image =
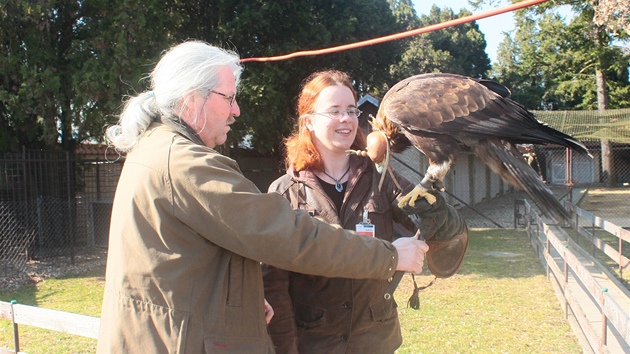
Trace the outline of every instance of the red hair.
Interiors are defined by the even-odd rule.
[[[349,87],[356,103],[357,95],[352,85],[350,78],[346,73],[335,70],[327,70],[313,73],[304,80],[297,106],[298,120],[298,124],[297,131],[295,132],[285,140],[286,157],[285,161],[287,168],[292,166],[297,171],[308,169],[319,169],[323,168],[323,163],[321,155],[315,146],[312,140],[312,132],[306,127],[305,116],[313,112],[313,107],[321,91],[327,87],[338,85]],[[361,129],[357,129],[357,133],[351,149],[364,149],[366,144],[365,140],[365,135]]]

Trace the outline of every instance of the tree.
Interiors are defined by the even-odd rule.
[[[446,72],[460,74],[475,77],[484,77],[488,74],[490,67],[490,60],[485,52],[486,42],[476,23],[472,22],[413,37],[406,41],[407,45],[399,61],[391,69],[394,83],[410,76],[430,72]],[[471,15],[467,10],[461,10],[456,16],[450,8],[441,9],[434,5],[428,15],[422,15],[417,21],[417,28],[445,22],[453,19]],[[403,25],[414,24],[415,26],[416,22],[399,15],[398,18],[407,22]]]
[[[550,9],[540,14],[536,12],[522,10],[516,13],[516,30],[512,37],[507,35],[499,48],[498,57],[493,73],[497,79],[512,89],[514,99],[531,109],[540,110],[597,109],[597,96],[596,71],[601,70],[608,83],[608,95],[611,99],[611,108],[626,107],[630,102],[628,94],[628,56],[621,48],[614,45],[613,39],[609,34],[591,30],[593,13],[586,6],[567,24],[561,16]]]
[[[539,21],[527,16],[516,16],[517,28],[514,38],[507,36],[500,45],[493,73],[497,80],[506,85],[512,90],[512,98],[531,109],[566,109],[576,104],[573,99],[566,91],[558,90],[558,84],[565,75],[571,75],[572,70],[566,67],[574,61],[568,50],[571,41],[576,40],[564,29],[561,17],[557,14],[547,13]]]
[[[115,122],[124,96],[144,89],[146,82],[141,80],[152,68],[163,50],[186,39],[197,39],[237,51],[243,58],[280,55],[297,51],[330,47],[379,37],[400,32],[388,0],[355,0],[332,2],[299,0],[293,1],[259,1],[237,0],[209,1],[151,0],[105,0],[93,2],[70,0],[35,2],[24,0],[5,0],[0,5],[0,117],[0,151],[15,150],[22,146],[41,148],[62,148],[70,152],[76,144],[85,141],[101,141],[105,125]],[[313,71],[332,68],[349,72],[360,94],[376,92],[397,80],[391,76],[390,69],[399,58],[405,59],[401,70],[394,70],[398,78],[423,71],[443,70],[478,76],[483,75],[489,62],[483,50],[485,42],[473,23],[417,40],[406,55],[402,56],[403,42],[390,42],[348,51],[314,57],[302,57],[280,62],[246,63],[238,98],[242,114],[233,127],[227,147],[237,147],[248,144],[251,149],[263,154],[280,154],[281,139],[293,129],[296,97],[303,79]],[[455,17],[451,10],[436,10],[429,18],[418,19],[409,0],[391,1],[407,11],[408,25],[416,21],[421,25],[444,21]],[[439,61],[439,65],[421,61],[427,58]]]
[[[300,51],[331,47],[384,36],[394,32],[395,21],[385,0],[357,0],[330,2],[299,0],[293,1],[255,2],[244,0],[216,1],[198,8],[192,3],[180,8],[185,23],[178,32],[177,37],[191,36],[237,49],[242,58],[274,56]],[[375,46],[313,57],[302,57],[278,62],[246,63],[238,95],[241,116],[232,127],[227,146],[234,148],[247,141],[251,149],[263,154],[281,155],[282,138],[290,133],[295,122],[295,100],[299,92],[302,80],[309,74],[317,70],[336,69],[347,71],[355,81],[355,86],[361,94],[377,83],[387,82],[388,68],[395,59],[397,47],[391,42]]]
[[[73,109],[72,125],[76,141],[80,142],[92,140],[101,141],[106,125],[117,121],[117,114],[120,110],[124,97],[145,89],[148,83],[144,79],[159,58],[162,52],[175,43],[172,32],[181,19],[173,10],[175,5],[167,0],[103,0],[95,2],[83,2],[80,17],[76,19],[72,51],[68,59],[76,64],[76,70],[72,73]]]
[[[123,95],[130,90],[143,86],[137,82],[149,61],[154,61],[159,54],[154,49],[164,47],[169,36],[163,33],[173,16],[162,16],[169,8],[167,1],[111,0],[88,2],[67,0],[36,3],[23,0],[6,0],[0,6],[0,44],[2,48],[0,56],[0,92],[2,124],[0,151],[15,150],[21,146],[32,148],[61,148],[70,152],[78,142],[89,140],[97,141],[102,139],[103,129],[107,119],[118,110]]]
[[[497,72],[509,86],[518,88],[513,98],[529,107],[536,109],[603,109],[630,106],[630,84],[628,80],[628,65],[630,53],[614,44],[628,39],[626,28],[630,7],[627,3],[613,6],[614,0],[607,0],[591,2],[583,0],[569,2],[576,15],[568,25],[548,14],[540,16],[543,11],[552,9],[549,4],[533,10],[522,10],[517,13],[517,26],[516,41],[508,41],[502,49],[499,60],[504,60]],[[615,175],[610,142],[604,139],[601,142],[603,182],[609,185],[615,185]],[[560,41],[553,52],[543,44]],[[527,95],[536,89],[542,95]],[[540,79],[540,82],[531,81],[531,77]],[[527,48],[537,48],[532,51],[522,50]],[[602,24],[602,19],[606,19],[608,23]],[[611,21],[611,17],[616,17],[616,21]],[[600,24],[593,27],[593,22]],[[556,70],[548,70],[549,66]]]
[[[593,19],[595,24],[604,27],[606,31],[619,35],[623,31],[626,35],[630,34],[630,2],[623,0],[593,0],[593,6],[595,14]]]
[[[50,24],[42,20],[42,14],[38,10],[26,5],[24,1],[8,0],[0,5],[0,44],[2,48],[0,52],[0,92],[2,124],[0,132],[1,143],[0,147],[1,151],[16,150],[23,144],[30,146],[39,147],[56,138],[51,131],[56,132],[56,127],[44,118],[47,114],[55,114],[53,93],[58,90],[60,83],[55,73],[56,68],[52,65],[54,58],[54,53],[47,48],[41,48],[47,44],[43,40],[42,32],[48,31]],[[31,51],[27,48],[37,46],[39,50]],[[34,64],[39,62],[51,63],[47,65]]]

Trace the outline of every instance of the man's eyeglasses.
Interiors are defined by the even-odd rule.
[[[356,108],[350,108],[352,109],[344,110],[333,110],[325,112],[316,112],[312,114],[322,115],[332,119],[340,120],[343,116],[345,114],[346,114],[351,118],[357,118],[361,115],[362,111]]]
[[[235,101],[236,95],[234,95],[230,96],[217,91],[211,90],[208,92],[213,93],[222,96],[227,99],[230,105],[231,107]]]

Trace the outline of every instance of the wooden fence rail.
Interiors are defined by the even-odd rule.
[[[586,211],[570,203],[565,203],[566,208],[575,215],[571,225],[580,235],[589,240],[593,244],[593,249],[599,249],[618,265],[619,277],[623,279],[623,270],[630,268],[630,260],[623,255],[623,242],[630,242],[630,231],[623,228]],[[595,230],[602,230],[616,237],[618,242],[618,249],[615,249],[596,236]],[[586,221],[589,225],[580,226],[580,218]],[[590,227],[590,233],[588,228],[586,227]]]
[[[18,304],[14,302],[4,302],[0,301],[0,319],[6,319],[12,321],[14,334],[14,350],[0,349],[0,354],[7,353],[20,353],[19,334],[19,329],[18,325],[23,324],[66,333],[76,335],[92,338],[98,338],[100,322],[100,318],[60,311]]]
[[[525,200],[518,200],[519,206],[515,206],[519,215],[525,218],[525,227],[533,246],[547,269],[547,274],[561,302],[566,317],[572,315],[579,327],[591,350],[597,353],[603,353],[630,352],[630,316],[624,306],[628,303],[628,298],[616,291],[612,293],[597,280],[586,266],[594,264],[590,258],[586,258],[578,245],[568,237],[565,231],[559,226],[546,224]],[[617,235],[628,236],[608,222],[600,219],[599,224],[610,230],[617,230]],[[625,262],[624,257],[608,250],[616,259]],[[606,244],[600,240],[595,244]],[[598,247],[603,250],[607,248],[603,246]],[[593,235],[592,240],[598,239]]]
[[[582,253],[579,246],[568,237],[560,226],[546,224],[533,210],[526,200],[517,200],[514,213],[524,220],[527,233],[534,248],[547,269],[547,273],[562,304],[565,316],[572,315],[591,349],[597,353],[630,352],[630,316],[624,307],[629,301],[626,297],[621,302],[597,280],[585,265],[591,263]],[[100,323],[100,318],[71,313],[0,301],[0,319],[12,320],[14,333],[14,350],[0,349],[0,354],[9,353],[19,353],[19,324],[28,325],[97,339]],[[593,245],[619,264],[620,270],[628,268],[630,262],[622,253],[622,241],[630,242],[630,232],[611,223],[569,204],[567,208],[575,214],[574,228],[589,240]],[[619,237],[619,250],[616,250],[578,224],[578,215],[590,221],[592,230],[596,227]],[[591,304],[584,304],[584,298],[590,299]]]

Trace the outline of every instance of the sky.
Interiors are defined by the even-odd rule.
[[[496,61],[498,47],[504,36],[503,33],[508,32],[514,29],[514,20],[512,11],[483,19],[477,21],[480,31],[484,34],[487,44],[486,51],[493,65]],[[443,0],[436,4],[441,8],[451,8],[456,15],[463,7],[473,14],[473,15],[488,11],[492,8],[486,7],[479,10],[475,10],[468,4],[468,0]],[[428,0],[413,0],[414,7],[418,16],[424,15],[428,15],[431,8],[435,2]]]

